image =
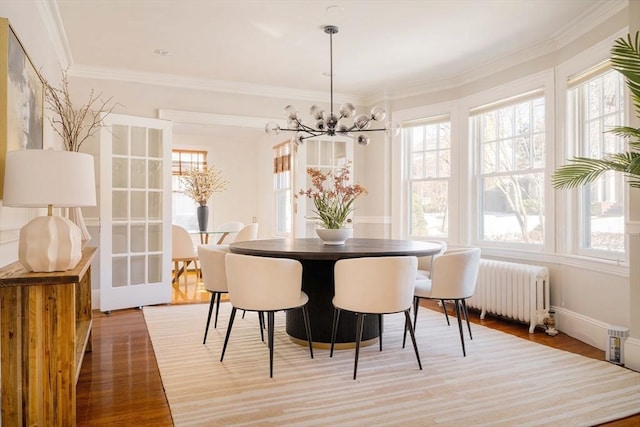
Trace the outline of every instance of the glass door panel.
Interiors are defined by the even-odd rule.
[[[101,159],[103,167],[101,177],[101,229],[111,231],[101,236],[101,254],[100,307],[102,311],[170,302],[171,298],[171,193],[170,154],[171,123],[166,121],[111,114],[105,118],[106,129],[101,132]]]

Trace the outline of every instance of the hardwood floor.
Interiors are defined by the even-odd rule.
[[[77,425],[82,426],[172,426],[173,422],[142,313],[139,309],[115,311],[108,315],[94,310],[93,351],[85,355],[77,388]],[[470,317],[472,321],[528,340],[600,360],[604,360],[604,352],[561,333],[553,338],[540,330],[529,335],[527,325],[494,318],[480,320],[478,312],[470,311]],[[179,303],[208,302],[209,293],[192,283],[186,283],[192,288],[187,290],[182,282],[180,287],[174,290],[174,301]],[[610,427],[625,427],[640,426],[640,404],[639,414],[603,425]],[[423,302],[425,307],[441,311],[435,302]]]

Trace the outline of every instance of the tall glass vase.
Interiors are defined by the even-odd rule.
[[[208,206],[204,205],[206,206],[198,206],[197,209],[197,217],[199,229],[202,232],[207,231],[208,218],[209,210]]]

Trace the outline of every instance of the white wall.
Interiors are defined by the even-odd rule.
[[[174,134],[174,148],[197,150],[203,150],[208,152],[208,164],[221,168],[225,179],[229,182],[226,190],[213,195],[209,208],[210,213],[209,224],[210,229],[217,229],[221,224],[231,221],[240,221],[247,224],[258,218],[259,201],[255,192],[255,184],[258,180],[258,168],[259,160],[257,156],[258,150],[256,145],[260,143],[259,139],[246,132],[240,132],[244,138],[235,137],[233,132],[207,134],[206,131],[204,135],[182,134]]]
[[[602,332],[608,323],[630,326],[636,340],[640,335],[638,299],[640,283],[637,266],[630,277],[615,269],[599,268],[585,269],[562,257],[546,254],[529,259],[550,265],[552,276],[552,305],[560,311],[559,328],[603,349]],[[224,169],[230,182],[229,190],[214,196],[213,221],[217,224],[230,219],[251,222],[254,216],[260,224],[260,237],[270,237],[273,221],[271,146],[281,141],[267,137],[259,130],[255,133],[243,131],[232,137],[222,138],[177,131],[173,139],[179,147],[206,147],[213,157],[213,163]],[[200,112],[246,118],[265,123],[270,119],[283,119],[282,107],[290,103],[297,105],[300,111],[307,111],[310,102],[221,93],[194,89],[127,81],[101,76],[81,76],[71,68],[70,83],[73,98],[83,101],[91,88],[121,103],[113,112],[157,118],[160,110]],[[457,87],[386,101],[389,112],[460,99],[478,92],[554,67],[610,34],[624,28],[638,12],[637,0],[632,0],[632,11],[622,11],[573,41],[544,56],[489,73],[477,81],[463,82]],[[356,215],[356,234],[368,237],[390,237],[392,233],[393,194],[390,187],[393,168],[390,140],[376,136],[368,147],[355,147],[355,179],[369,188],[369,195],[358,201]],[[42,67],[43,73],[54,82],[57,77],[58,57],[64,64],[64,53],[52,39],[48,2],[0,0],[0,15],[9,18],[34,62]],[[0,263],[5,264],[17,258],[17,230],[34,213],[0,207]],[[639,259],[639,238],[635,234],[632,238],[631,259]],[[45,129],[46,144],[55,144],[50,131]],[[632,206],[639,206],[637,191],[632,199]],[[633,221],[640,220],[637,213]],[[635,305],[629,302],[632,297]]]

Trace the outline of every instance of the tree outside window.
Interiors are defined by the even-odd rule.
[[[480,211],[479,238],[484,241],[507,242],[541,245],[544,240],[544,164],[545,140],[545,112],[544,97],[533,95],[517,101],[500,101],[495,108],[478,108],[478,112],[471,117],[472,140],[478,151],[478,167],[479,203]]]
[[[404,139],[407,145],[408,177],[407,181],[410,204],[409,235],[415,237],[427,237],[446,238],[448,234],[448,215],[449,181],[451,174],[451,124],[448,117],[427,119],[404,129]]]

